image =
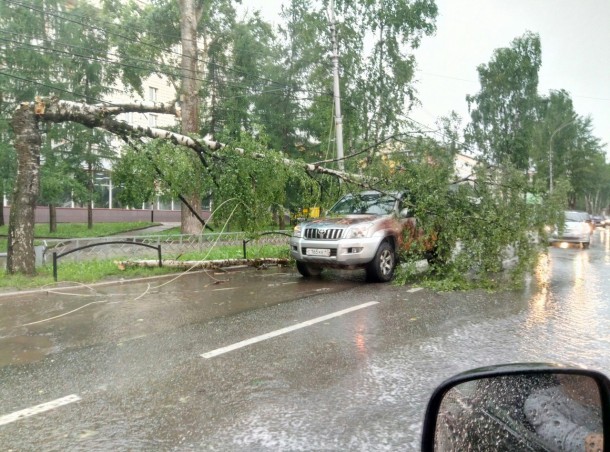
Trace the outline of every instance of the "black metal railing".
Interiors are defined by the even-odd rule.
[[[243,242],[243,255],[244,259],[247,259],[247,243],[248,243],[253,240],[258,240],[258,238],[259,237],[267,235],[283,235],[291,238],[291,234],[289,233],[278,231],[268,231],[270,232],[265,232],[258,235],[259,236],[257,238],[249,239],[243,239],[242,244]]]
[[[107,241],[109,242],[104,242],[85,245],[77,248],[72,249],[66,252],[59,254],[53,251],[53,276],[55,281],[59,280],[58,279],[57,274],[57,263],[60,258],[66,256],[70,254],[84,249],[103,245],[120,244],[126,244],[146,247],[157,250],[159,267],[162,267],[162,260],[161,245],[156,246],[134,241]]]

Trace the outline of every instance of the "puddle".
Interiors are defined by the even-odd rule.
[[[53,346],[52,342],[48,337],[38,336],[18,336],[0,339],[0,367],[13,364],[20,364],[36,362],[44,358],[50,351]]]

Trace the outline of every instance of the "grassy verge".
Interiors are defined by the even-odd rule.
[[[91,283],[122,278],[126,279],[161,275],[180,271],[176,269],[164,268],[130,268],[123,270],[119,269],[114,260],[92,260],[94,261],[74,262],[61,262],[58,266],[58,270],[59,282],[66,282]],[[37,288],[54,283],[51,264],[37,269],[37,275],[33,277],[28,277],[20,275],[12,275],[0,274],[0,288],[5,290],[10,289],[20,290]]]
[[[179,257],[179,260],[209,260],[232,259],[243,259],[243,247],[239,245],[216,247],[210,250],[202,252],[193,252],[185,253]],[[274,258],[289,258],[290,256],[288,245],[258,245],[249,243],[247,246],[247,259]]]
[[[76,262],[70,261],[60,261],[58,267],[58,278],[59,282],[91,283],[112,280],[154,276],[180,272],[182,269],[170,268],[128,268],[121,271],[115,262],[123,259],[117,258],[105,260],[89,260]],[[54,283],[52,273],[52,265],[48,264],[37,269],[38,274],[34,277],[27,277],[19,275],[7,275],[0,271],[0,289],[7,290],[20,290],[37,288]],[[216,247],[208,252],[198,252],[186,253],[178,258],[182,260],[202,260],[235,259],[243,258],[243,246],[232,246]],[[289,250],[287,246],[273,245],[265,245],[247,244],[247,255],[248,259],[267,258],[289,258]]]

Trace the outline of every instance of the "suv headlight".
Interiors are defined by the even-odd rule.
[[[368,236],[369,229],[372,227],[372,223],[364,223],[356,225],[350,227],[346,230],[344,238],[348,239],[353,238],[363,238]]]
[[[301,225],[296,225],[293,230],[293,237],[301,237]]]

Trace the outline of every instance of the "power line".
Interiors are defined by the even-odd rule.
[[[25,3],[14,0],[3,0],[9,3],[34,11],[71,22],[91,29],[100,31],[108,35],[114,35],[124,40],[133,41],[133,38],[96,26],[73,20],[64,16],[70,16],[71,14],[51,9],[47,11]],[[188,58],[194,59],[199,62],[215,66],[222,69],[239,74],[250,76],[256,79],[281,86],[291,88],[290,85],[267,78],[259,76],[254,76],[246,71],[229,67],[207,60],[202,59],[198,57],[194,58],[172,50],[165,49],[160,47],[143,41],[136,37],[135,39],[142,45],[147,46],[163,53],[174,54],[181,57],[185,56]],[[83,16],[73,15],[82,19]],[[150,34],[147,30],[145,32]],[[56,13],[50,12],[56,11]]]
[[[107,101],[98,99],[94,97],[85,95],[80,93],[63,88],[55,86],[49,85],[45,83],[15,75],[6,73],[4,72],[0,72],[0,76],[5,76],[11,78],[16,79],[48,88],[52,90],[58,91],[70,94],[78,97],[91,99],[104,104],[115,106],[117,106],[111,102]]]
[[[209,80],[193,77],[183,77],[175,72],[162,71],[158,70],[154,67],[146,67],[123,63],[110,59],[79,54],[44,46],[24,43],[17,41],[0,37],[0,41],[6,42],[20,45],[13,48],[32,49],[36,51],[42,50],[66,55],[72,58],[77,58],[89,61],[96,61],[122,67],[147,71],[153,73],[195,80],[208,83],[211,81]],[[216,80],[215,83],[219,82],[225,86],[241,89],[257,89],[254,86],[239,84],[221,80]],[[255,93],[235,96],[220,96],[226,98],[234,98],[280,91],[283,91],[287,88],[284,87],[275,89],[259,91]],[[66,47],[77,49],[93,51],[94,49],[62,43],[55,41],[45,40],[43,41],[61,44]],[[297,100],[313,99],[313,97],[296,96],[295,92],[301,92],[305,93],[308,91],[291,88],[294,92],[289,94]],[[149,63],[145,60],[134,58],[134,60]],[[108,55],[113,56],[119,56],[109,51]],[[169,65],[161,65],[170,69],[174,69]],[[8,33],[14,35],[16,33]]]

